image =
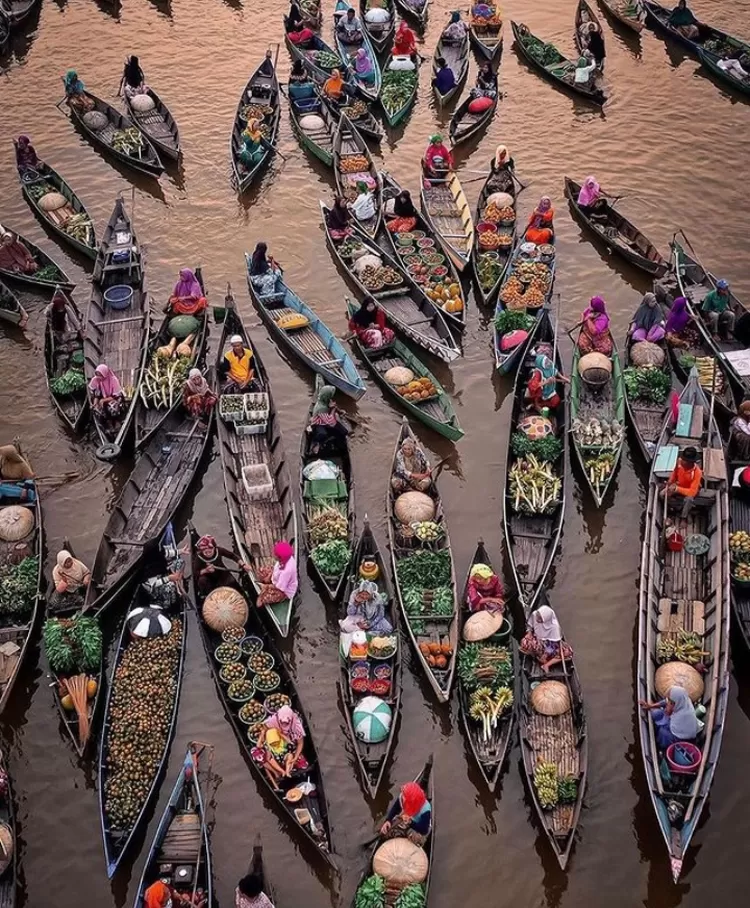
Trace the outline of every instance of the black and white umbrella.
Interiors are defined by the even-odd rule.
[[[163,610],[155,605],[146,607],[139,607],[130,612],[127,617],[127,626],[132,635],[143,638],[152,638],[168,634],[171,628],[171,621],[163,614]]]

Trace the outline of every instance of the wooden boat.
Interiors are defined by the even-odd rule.
[[[625,388],[620,360],[615,342],[612,337],[613,349],[611,357],[612,369],[608,379],[601,383],[593,384],[584,380],[579,371],[579,363],[582,358],[577,342],[574,347],[570,376],[570,412],[572,445],[597,507],[601,507],[618,465],[624,443],[625,427]],[[590,433],[585,429],[593,420],[600,424],[604,422],[611,430],[602,426]]]
[[[529,260],[522,250],[523,234],[517,240],[500,286],[493,325],[493,339],[496,367],[502,374],[508,374],[516,369],[526,350],[527,343],[521,343],[506,352],[502,348],[503,334],[498,328],[498,318],[506,308],[505,298],[509,298],[511,289],[518,286],[518,275]],[[527,316],[538,319],[546,306],[550,305],[553,292],[557,258],[556,254],[544,256],[546,262],[539,260],[536,264],[544,278],[538,286],[541,296],[541,305],[527,306],[524,310]],[[528,293],[534,285],[532,280],[524,294]],[[548,271],[543,271],[538,265],[544,265]],[[539,294],[534,301],[539,303]]]
[[[20,174],[22,192],[32,210],[40,219],[58,238],[89,258],[96,259],[98,244],[93,223],[82,202],[67,182],[48,164],[40,160],[37,169]],[[66,203],[54,211],[46,211],[40,205],[41,197],[53,192],[57,193],[64,197]],[[72,220],[86,229],[85,239],[79,239],[66,230]]]
[[[586,48],[583,43],[581,29],[584,24],[594,23],[604,42],[604,33],[602,29],[600,20],[591,6],[586,0],[578,0],[575,16],[574,31],[574,42],[579,55],[583,56],[584,52]]]
[[[17,296],[0,280],[0,320],[19,327],[22,331],[28,323],[28,313],[21,304]]]
[[[662,256],[648,238],[610,204],[606,198],[602,197],[602,206],[595,220],[578,205],[578,197],[582,185],[565,176],[565,195],[577,220],[610,249],[632,264],[657,278],[664,276],[669,268],[669,263]]]
[[[459,357],[461,352],[449,328],[440,308],[434,304],[403,270],[397,261],[363,232],[357,230],[353,235],[353,240],[381,259],[384,266],[390,268],[399,279],[399,283],[377,289],[368,289],[353,269],[354,260],[351,253],[355,247],[332,237],[327,222],[328,208],[321,202],[321,209],[330,249],[342,270],[364,300],[371,299],[382,309],[393,328],[401,331],[411,340],[444,361],[450,362]]]
[[[468,300],[461,283],[461,279],[454,263],[450,257],[444,256],[444,265],[448,273],[443,279],[447,285],[459,288],[456,296],[461,302],[461,309],[457,312],[451,312],[446,309],[444,303],[439,306],[448,325],[462,332],[466,326],[467,308]],[[380,171],[383,190],[384,222],[387,229],[389,212],[389,202],[397,197],[403,191],[400,185],[387,171]],[[424,236],[432,240],[436,249],[440,242],[439,237],[423,214],[418,211],[415,206],[416,216],[416,224],[414,229],[422,232]],[[389,229],[385,233],[390,242],[392,252],[397,261],[401,261],[405,257],[399,249],[405,250],[403,246],[399,246],[396,240],[396,236]]]
[[[746,560],[748,556],[742,541],[734,536],[741,532],[750,533],[750,503],[739,485],[739,475],[748,464],[746,460],[740,460],[730,440],[728,449],[729,467],[728,473],[729,543],[730,573],[730,601],[736,625],[739,630],[746,649],[750,652],[750,589],[747,583],[734,578],[735,563]]]
[[[412,89],[400,106],[394,107],[385,100],[389,74],[394,55],[390,54],[383,68],[383,85],[380,95],[380,103],[389,126],[393,128],[402,123],[413,107],[416,102],[419,86],[419,71],[422,61],[421,57],[417,58],[414,73],[416,77],[413,83]]]
[[[436,60],[442,58],[453,72],[455,79],[455,86],[443,95],[437,89],[433,83],[433,92],[439,106],[447,106],[459,93],[468,75],[469,61],[469,38],[467,33],[459,43],[444,40],[444,33],[441,33],[433,58],[432,71],[434,80],[439,70]]]
[[[269,381],[259,353],[242,323],[229,288],[225,304],[226,312],[221,340],[217,353],[217,372],[232,335],[239,334],[253,354],[254,384],[258,393],[267,396],[268,417],[260,432],[252,434],[238,432],[233,424],[221,418],[217,419],[217,431],[226,499],[235,544],[243,559],[253,569],[272,567],[275,560],[272,547],[281,538],[291,543],[297,552],[299,535],[294,494]],[[254,468],[262,473],[267,467],[272,488],[261,505],[249,495],[244,483],[244,471]],[[289,635],[295,599],[264,607],[264,612],[283,638]],[[249,576],[256,594],[261,590],[254,569]]]
[[[704,67],[710,71],[713,75],[741,93],[746,95],[750,95],[750,83],[746,78],[738,77],[730,70],[723,69],[720,64],[726,58],[699,45],[695,48],[699,58]],[[724,46],[728,48],[728,56],[738,59],[741,55],[745,55],[750,49],[748,44],[728,38]]]
[[[5,53],[7,48],[10,43],[11,33],[11,26],[7,15],[4,10],[0,6],[0,53]]]
[[[640,570],[636,697],[640,742],[644,769],[654,810],[669,854],[673,878],[677,882],[690,843],[708,798],[719,757],[729,694],[729,576],[727,476],[721,436],[714,415],[693,369],[682,393],[676,429],[665,421],[651,472]],[[706,709],[696,744],[703,756],[696,774],[664,773],[665,755],[657,745],[655,728],[648,711],[638,708],[639,701],[654,702],[669,693],[660,662],[664,661],[663,645],[683,631],[695,635],[706,670],[692,700]],[[698,449],[703,473],[703,491],[696,499],[689,517],[669,517],[660,493],[673,468],[679,450],[689,445]],[[677,528],[684,540],[696,534],[708,538],[709,549],[696,556],[667,543],[667,535]]]
[[[392,343],[384,347],[375,349],[366,348],[355,335],[353,342],[360,356],[368,367],[373,378],[380,386],[389,398],[405,409],[409,414],[441,435],[454,441],[463,437],[464,433],[458,422],[450,397],[437,379],[407,346],[395,337]],[[396,390],[383,376],[393,367],[404,367],[409,369],[417,379],[426,378],[431,381],[437,392],[436,396],[427,400],[409,401]],[[349,318],[357,311],[357,307],[347,297],[347,309]]]
[[[317,88],[313,87],[314,94],[310,97],[295,97],[294,93],[296,86],[291,81],[286,88],[289,101],[289,112],[292,128],[301,146],[306,149],[328,167],[333,167],[333,139],[336,129],[336,123],[329,108],[323,101]],[[300,121],[308,115],[314,115],[321,119],[323,125],[313,130],[301,128]]]
[[[457,595],[454,565],[449,535],[435,476],[429,493],[435,502],[435,522],[442,527],[443,533],[440,539],[422,544],[415,535],[399,521],[394,510],[397,500],[390,481],[394,474],[396,457],[404,441],[408,439],[424,454],[423,449],[413,432],[406,417],[404,417],[394,451],[386,496],[386,507],[388,520],[389,542],[396,595],[405,627],[416,657],[429,684],[441,704],[449,701],[456,668],[456,655],[462,617],[456,601]],[[408,589],[399,582],[399,565],[420,551],[445,552],[450,564],[450,578],[443,586],[449,590],[452,597],[452,609],[436,612],[433,608],[432,597],[424,597],[418,612],[407,600]],[[425,644],[441,644],[445,651],[441,654],[447,661],[446,667],[431,666],[420,647]]]
[[[264,59],[250,78],[239,99],[230,140],[230,148],[234,180],[239,193],[246,191],[268,163],[273,155],[278,136],[281,112],[280,103],[280,88],[274,66],[271,76],[262,71],[267,61]],[[257,105],[265,110],[261,127],[264,137],[271,147],[263,146],[261,155],[255,164],[248,170],[239,158],[243,143],[242,133],[248,124],[246,109]]]
[[[474,226],[470,208],[456,172],[450,171],[445,179],[427,177],[423,161],[422,170],[421,204],[423,213],[446,253],[451,258],[459,272],[463,272],[470,258],[474,239]]]
[[[112,878],[136,835],[143,827],[166,768],[176,725],[186,646],[186,598],[178,593],[175,602],[162,605],[163,617],[172,622],[169,632],[170,644],[159,650],[131,632],[128,617],[137,609],[150,610],[154,596],[145,586],[151,578],[161,578],[172,571],[179,555],[171,524],[169,523],[156,551],[144,560],[122,627],[109,678],[98,764],[99,807],[107,875]],[[152,726],[142,724],[144,710],[148,710],[154,693],[152,685],[159,686],[159,705],[164,733],[162,742]],[[121,803],[129,801],[137,805],[129,813],[129,819],[119,819]],[[137,691],[133,691],[131,673],[142,673]],[[128,776],[128,766],[135,758],[140,765],[133,766],[137,777]],[[149,761],[136,759],[148,745]],[[129,748],[134,748],[135,757],[130,755]],[[127,695],[128,708],[123,704]],[[162,746],[155,751],[154,744]]]
[[[510,471],[517,457],[514,452],[513,441],[518,425],[525,416],[535,414],[524,403],[525,392],[534,364],[535,350],[543,343],[554,349],[554,360],[559,374],[563,373],[560,351],[555,342],[556,328],[552,322],[548,309],[544,309],[534,328],[531,340],[515,379],[503,503],[503,524],[508,558],[524,612],[527,616],[535,605],[552,566],[559,544],[563,524],[566,493],[568,451],[567,386],[561,382],[556,385],[560,403],[551,412],[556,436],[561,444],[560,454],[550,465],[550,471],[560,482],[555,504],[545,509],[545,513],[531,512],[516,505],[510,482]]]
[[[535,658],[522,654],[519,690],[519,736],[522,753],[523,775],[540,822],[561,868],[565,870],[571,852],[584,798],[588,772],[588,736],[581,685],[574,662],[570,659],[552,666],[545,673]],[[575,789],[569,802],[560,802],[550,809],[542,805],[535,781],[535,772],[540,763],[554,764],[559,781],[575,782]],[[552,680],[566,687],[571,708],[560,715],[548,716],[534,711],[531,699],[534,688],[539,684]],[[546,592],[542,589],[537,606],[549,605]]]
[[[499,58],[502,53],[503,43],[503,23],[494,24],[481,23],[479,19],[473,21],[470,10],[469,19],[469,34],[472,45],[477,53],[489,61],[494,62],[496,57]],[[493,9],[496,17],[499,18],[499,10],[495,3],[491,2],[486,5]]]
[[[375,143],[380,143],[384,135],[383,128],[372,112],[371,105],[362,99],[351,99],[348,105],[338,106],[324,96],[319,92],[320,99],[331,115],[335,123],[339,122],[342,114],[346,114],[352,126],[364,137]]]
[[[346,726],[361,778],[366,791],[372,799],[376,797],[392,754],[395,742],[395,735],[400,716],[402,683],[402,658],[398,627],[398,614],[385,562],[371,529],[369,521],[365,515],[364,527],[356,548],[339,611],[339,619],[344,620],[347,616],[348,603],[362,578],[360,570],[365,563],[377,565],[377,575],[373,581],[378,587],[377,595],[385,599],[385,617],[393,629],[392,635],[380,634],[375,636],[390,636],[394,644],[392,655],[370,660],[372,675],[368,678],[370,685],[379,679],[373,674],[376,668],[381,669],[377,674],[382,674],[386,666],[390,671],[390,685],[387,691],[381,687],[377,695],[390,707],[390,724],[387,735],[382,741],[369,742],[355,731],[354,713],[361,700],[371,694],[368,690],[362,692],[354,690],[352,673],[357,663],[341,656],[340,667],[339,689],[346,719]]]
[[[495,114],[498,103],[498,97],[496,96],[491,107],[479,114],[470,113],[469,106],[473,99],[470,94],[456,109],[451,119],[449,127],[449,134],[451,145],[455,147],[473,138],[488,127]]]
[[[141,384],[136,406],[134,421],[135,425],[135,444],[137,451],[148,443],[169,413],[182,407],[182,392],[189,370],[196,367],[203,368],[208,336],[209,309],[207,307],[195,317],[199,323],[199,327],[190,344],[192,351],[190,358],[184,369],[185,378],[182,384],[174,390],[174,400],[170,407],[168,400],[163,406],[147,395],[148,374],[160,347],[169,346],[172,337],[169,331],[169,324],[174,314],[166,314],[157,332],[152,334],[149,340],[144,379]],[[205,297],[206,292],[201,269],[199,265],[194,272]],[[163,368],[169,368],[170,361],[167,361]],[[178,360],[171,360],[173,364]]]
[[[16,823],[13,787],[4,753],[0,752],[0,767],[6,774],[6,791],[0,798],[0,824],[8,828],[13,845],[12,853],[0,878],[0,907],[5,908],[16,908],[18,893],[18,858],[19,846]]]
[[[372,238],[376,237],[382,223],[382,187],[379,172],[375,164],[370,151],[357,129],[353,127],[346,114],[342,113],[333,139],[333,163],[337,193],[349,201],[353,201],[359,193],[355,181],[342,171],[343,162],[348,159],[359,158],[365,159],[367,163],[367,170],[361,172],[367,174],[372,183],[371,191],[374,197],[375,216],[366,221],[358,221],[359,226]]]
[[[462,652],[476,651],[480,654],[488,645],[498,657],[501,646],[505,651],[508,674],[507,681],[493,681],[490,688],[494,697],[499,688],[506,688],[511,695],[511,705],[502,710],[489,729],[485,731],[482,719],[474,719],[471,714],[475,690],[484,683],[473,679],[465,681],[460,672],[458,681],[459,709],[462,723],[471,752],[482,776],[490,791],[495,791],[515,729],[516,711],[512,699],[516,687],[518,672],[518,655],[516,643],[512,636],[512,623],[506,621],[504,626],[508,635],[507,641],[502,642],[491,637],[479,642],[471,642],[461,639],[458,651],[460,664]],[[472,570],[478,563],[492,568],[492,563],[481,538],[471,562],[464,588],[461,606],[464,622],[472,613],[468,604],[467,593]]]
[[[600,4],[609,16],[627,28],[639,35],[645,27],[644,18],[645,14],[640,14],[638,8],[628,0],[599,0]]]
[[[416,24],[420,32],[426,27],[428,16],[428,11],[430,0],[421,0],[421,4],[418,0],[412,4],[407,0],[394,0],[402,16]]]
[[[339,575],[329,576],[320,571],[312,555],[316,544],[311,537],[311,524],[317,516],[331,510],[337,511],[346,522],[346,545],[353,551],[356,532],[355,490],[347,436],[337,439],[334,443],[319,445],[314,443],[309,430],[317,397],[324,384],[322,376],[316,375],[315,393],[301,437],[300,452],[300,497],[302,504],[302,523],[303,537],[308,553],[308,563],[333,602],[337,601],[349,572],[349,563]],[[333,463],[340,471],[338,493],[330,497],[322,498],[317,494],[312,484],[304,477],[305,466],[321,458]],[[344,416],[340,414],[339,419],[346,429],[351,428]]]
[[[356,401],[366,393],[366,387],[349,354],[342,343],[325,324],[284,282],[282,276],[278,275],[274,295],[262,297],[252,282],[249,273],[251,256],[246,253],[246,263],[248,271],[248,286],[251,297],[270,332],[280,347],[291,352],[315,373],[321,375],[325,381]],[[295,313],[307,319],[307,324],[291,329],[284,328],[284,321]]]
[[[576,85],[572,79],[568,80],[556,72],[563,64],[567,64],[571,73],[575,68],[576,61],[565,58],[551,43],[546,43],[546,47],[551,49],[549,55],[550,62],[546,64],[537,60],[530,50],[530,46],[533,41],[541,41],[528,30],[528,26],[511,22],[514,38],[514,45],[523,58],[534,68],[544,75],[548,80],[574,94],[579,95],[598,105],[602,105],[606,102],[607,98],[601,86],[601,72],[595,71],[595,83],[591,85]],[[520,29],[525,29],[523,35]]]
[[[384,3],[378,5],[377,9],[384,9],[388,11],[390,18],[382,23],[367,22],[366,13],[372,8],[369,0],[359,0],[360,18],[366,33],[375,51],[380,54],[384,54],[394,39],[395,27],[395,11],[391,0],[384,0]]]
[[[141,248],[122,200],[118,198],[104,234],[95,263],[91,286],[91,296],[84,327],[84,372],[88,387],[100,363],[109,366],[119,380],[127,402],[127,408],[118,426],[108,429],[93,405],[93,393],[87,390],[93,421],[100,444],[96,456],[104,461],[118,458],[131,429],[148,350],[147,340],[150,328],[150,310]],[[127,291],[132,295],[127,303]]]
[[[62,289],[58,289],[55,295],[64,299],[66,320],[68,329],[64,334],[55,334],[49,314],[45,321],[45,375],[50,397],[59,415],[69,428],[75,432],[79,431],[88,415],[88,399],[86,386],[67,392],[55,392],[53,383],[70,370],[79,371],[83,378],[83,349],[82,334],[83,318],[72,297]]]
[[[16,231],[0,224],[0,234],[11,232],[26,248],[39,267],[35,274],[27,274],[0,268],[0,276],[5,280],[29,286],[36,291],[54,291],[58,286],[66,290],[72,290],[75,285],[57,263],[38,246]]]
[[[21,25],[24,21],[30,17],[36,7],[40,6],[41,0],[3,0],[3,9],[10,22],[12,28],[16,28]]]
[[[159,154],[174,161],[178,161],[181,153],[180,139],[178,126],[167,106],[153,88],[149,88],[146,94],[153,100],[154,106],[151,110],[142,112],[135,109],[133,105],[133,98],[123,91],[124,102],[136,126],[151,142],[156,148]]]
[[[346,0],[336,0],[334,11],[334,38],[339,55],[347,64],[353,80],[360,94],[371,101],[376,101],[379,95],[382,83],[382,74],[375,50],[370,41],[368,32],[363,25],[362,41],[357,44],[348,44],[342,41],[337,28],[339,19],[344,18],[348,10],[355,8]],[[364,49],[373,69],[373,79],[369,81],[359,78],[354,65],[354,58],[360,49]]]
[[[90,142],[121,163],[142,173],[158,178],[164,169],[157,150],[147,136],[140,132],[140,146],[129,145],[130,151],[121,150],[113,144],[119,134],[129,129],[138,130],[135,122],[102,99],[87,91],[85,95],[94,105],[89,113],[96,111],[104,115],[108,121],[103,129],[93,130],[85,120],[86,113],[69,104],[71,118]]]
[[[144,908],[144,895],[149,886],[160,879],[166,878],[170,886],[182,895],[189,898],[198,890],[203,890],[206,906],[213,906],[213,872],[205,804],[199,778],[199,756],[202,749],[190,743],[176,781],[149,850],[136,895],[135,908]]]
[[[350,83],[353,90],[356,90],[354,84],[351,80],[351,73],[349,68],[336,50],[329,45],[317,34],[312,37],[304,49],[290,40],[288,34],[285,34],[285,42],[288,50],[293,60],[299,59],[316,82],[321,85],[330,77],[334,69],[338,68],[342,77],[346,83]],[[317,55],[323,52],[339,58],[336,66],[324,67],[317,63]]]
[[[517,225],[517,218],[512,223],[499,226],[499,230],[513,239],[513,245],[497,248],[489,253],[482,250],[479,244],[479,232],[475,229],[472,262],[475,280],[475,289],[480,303],[484,305],[492,305],[502,283],[514,249]],[[514,209],[517,192],[516,181],[510,168],[504,168],[498,171],[493,170],[494,159],[490,162],[488,176],[481,189],[477,203],[475,223],[479,226],[483,221],[488,198],[493,194],[500,191],[505,192],[512,197]],[[489,264],[497,261],[497,267]]]
[[[250,605],[244,627],[246,638],[254,638],[274,661],[273,671],[279,676],[280,682],[274,693],[283,694],[302,721],[306,731],[303,752],[308,764],[306,769],[280,781],[278,790],[272,786],[266,774],[251,754],[258,740],[251,737],[250,727],[239,715],[243,704],[229,698],[227,686],[220,678],[220,667],[215,658],[215,651],[222,642],[222,635],[211,628],[204,618],[203,606],[206,595],[197,585],[191,584],[190,591],[198,618],[198,626],[218,695],[246,761],[269,797],[277,806],[286,819],[316,850],[329,865],[334,866],[330,853],[331,842],[327,803],[323,786],[323,779],[310,725],[305,714],[298,692],[285,660],[262,622],[259,610]],[[250,589],[243,576],[241,586],[233,573],[223,572],[215,576],[215,586],[229,586],[247,599]],[[315,789],[293,802],[286,799],[286,793],[303,782],[309,782]],[[191,568],[196,562],[195,546],[200,536],[192,525],[190,531]],[[298,817],[303,810],[308,812],[311,821],[303,823]]]
[[[17,576],[22,577],[25,594],[18,593],[15,612],[5,616],[0,627],[0,644],[3,648],[4,656],[2,670],[0,674],[0,714],[6,708],[19,673],[24,663],[40,610],[40,603],[43,598],[43,531],[42,512],[38,486],[33,480],[17,481],[4,480],[0,486],[0,508],[14,506],[23,510],[33,518],[31,528],[25,536],[17,540],[0,541],[0,567],[5,575],[9,575],[23,565],[23,571]]]

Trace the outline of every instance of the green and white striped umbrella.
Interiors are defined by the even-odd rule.
[[[369,743],[378,743],[384,741],[388,735],[392,720],[392,714],[390,706],[378,697],[370,696],[362,699],[355,709],[353,715],[354,730],[358,738]]]

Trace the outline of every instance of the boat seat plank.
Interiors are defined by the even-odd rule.
[[[699,600],[678,600],[674,602],[669,599],[660,599],[659,604],[658,631],[660,635],[674,635],[682,630],[699,634],[702,638],[705,634],[705,604]]]
[[[713,448],[705,448],[703,451],[703,467],[705,480],[723,482],[727,481],[727,471],[726,462],[723,449]]]
[[[702,437],[704,425],[704,409],[702,405],[695,405],[693,408],[693,415],[689,433],[690,437],[698,439]]]
[[[693,405],[688,403],[681,403],[679,406],[676,430],[676,434],[687,437],[690,435],[690,430],[693,420]]]

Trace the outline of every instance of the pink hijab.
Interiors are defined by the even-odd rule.
[[[610,322],[609,317],[606,312],[605,301],[599,296],[591,298],[589,307],[584,315],[585,319],[593,318],[596,332],[600,334],[608,330]]]
[[[283,566],[293,555],[294,550],[290,543],[282,540],[276,543],[274,547],[274,555]]]
[[[294,743],[305,737],[305,730],[300,718],[294,710],[289,706],[284,705],[277,712],[266,721],[266,727],[270,729],[276,729],[289,740]]]
[[[587,207],[596,202],[599,197],[601,192],[600,185],[593,176],[588,176],[585,181],[579,192],[577,203],[582,206]]]
[[[191,298],[199,299],[204,295],[201,287],[192,270],[186,268],[180,270],[180,279],[174,287],[173,296],[184,299]]]
[[[95,374],[89,384],[89,389],[93,392],[97,392],[104,398],[115,397],[122,394],[122,387],[117,377],[111,369],[105,364],[101,364],[96,367]]]

